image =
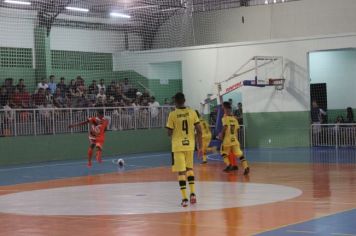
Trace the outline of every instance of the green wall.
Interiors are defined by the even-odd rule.
[[[168,80],[168,84],[162,84],[161,85],[160,80],[153,79],[149,79],[151,80],[148,80],[149,88],[152,92],[156,98],[156,100],[162,104],[163,104],[165,98],[168,98],[170,102],[171,101],[171,97],[177,93],[182,91],[182,80]]]
[[[281,112],[259,113],[244,113],[244,124],[246,124],[246,143],[247,147],[307,147],[310,143],[310,114],[307,112]]]
[[[27,87],[32,89],[34,84],[35,78],[35,71],[33,68],[33,60],[32,49],[28,48],[16,48],[0,47],[0,86],[6,78],[14,78],[17,84],[18,79],[23,78]]]
[[[65,134],[49,136],[14,137],[0,138],[0,166],[7,165],[33,163],[60,160],[65,160],[86,159],[86,155],[88,146],[88,140],[86,132],[79,134]],[[105,156],[110,156],[126,154],[141,153],[166,151],[170,151],[170,142],[164,129],[151,129],[149,130],[138,130],[114,132],[108,132],[106,135],[106,141],[103,154]]]

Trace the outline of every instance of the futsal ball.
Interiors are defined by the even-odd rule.
[[[125,163],[123,159],[119,159],[118,158],[117,163],[119,167],[123,167]]]

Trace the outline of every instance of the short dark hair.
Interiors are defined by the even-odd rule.
[[[174,98],[176,103],[180,105],[184,104],[185,102],[185,95],[183,93],[179,92],[174,96]]]
[[[60,80],[65,80],[65,78],[63,77],[61,77]]]
[[[228,102],[223,102],[223,107],[226,109],[231,109],[231,104]]]

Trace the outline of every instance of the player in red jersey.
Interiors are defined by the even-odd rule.
[[[70,125],[69,128],[71,128],[88,124],[90,124],[89,140],[90,144],[88,151],[88,167],[92,167],[92,163],[91,161],[93,153],[94,148],[96,148],[96,159],[100,164],[102,161],[102,151],[105,139],[105,132],[107,128],[108,124],[108,120],[104,118],[104,114],[103,110],[98,110],[97,112],[97,116],[88,118],[86,121],[75,124]]]

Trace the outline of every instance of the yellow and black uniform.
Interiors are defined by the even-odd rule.
[[[222,143],[221,150],[221,154],[222,156],[226,156],[232,153],[236,156],[239,157],[243,156],[243,153],[240,148],[240,144],[237,138],[237,134],[239,129],[239,124],[237,120],[234,116],[230,115],[226,115],[222,118],[222,122],[224,129],[225,127],[225,134]]]
[[[209,151],[208,148],[211,141],[212,136],[210,128],[210,126],[208,123],[208,122],[201,118],[200,121],[200,125],[202,132],[202,145],[203,157],[203,161],[206,162],[207,160],[207,151]]]
[[[194,156],[195,142],[195,125],[199,124],[199,119],[195,111],[191,109],[187,108],[178,108],[170,113],[167,122],[166,128],[171,129],[172,131],[172,172],[179,172],[178,179],[181,192],[182,196],[182,206],[186,206],[183,204],[187,201],[186,184],[187,179],[189,184],[190,190],[190,203],[196,203],[195,192],[195,187],[194,183],[195,179],[193,169]]]
[[[228,166],[231,164],[228,156],[231,152],[235,157],[234,158],[238,157],[239,158],[244,169],[244,175],[247,175],[249,172],[249,167],[247,161],[244,156],[242,150],[241,152],[240,144],[237,137],[238,132],[239,128],[239,124],[235,116],[231,115],[226,115],[222,118],[222,122],[225,132],[221,147],[221,155],[223,156],[225,164]]]
[[[172,137],[172,172],[179,172],[186,171],[186,168],[193,168],[193,160],[195,145],[195,125],[199,123],[199,119],[195,111],[189,108],[178,108],[171,112],[170,112],[167,123],[166,128],[173,130]]]

